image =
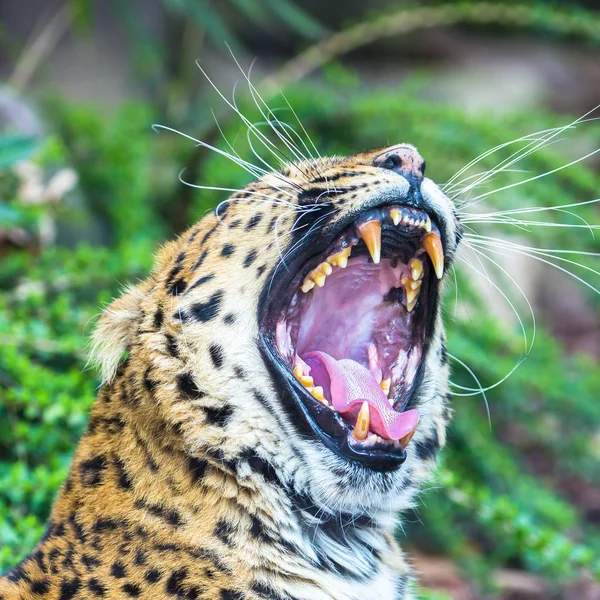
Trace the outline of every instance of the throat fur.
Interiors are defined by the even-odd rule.
[[[32,554],[0,581],[0,596],[5,600],[34,597],[87,598],[163,597],[220,599],[267,598],[352,598],[348,593],[384,579],[386,586],[405,586],[409,572],[394,541],[374,519],[365,515],[330,513],[283,481],[278,466],[251,447],[231,456],[223,447],[211,447],[191,455],[185,450],[184,423],[168,423],[156,420],[156,383],[147,372],[136,370],[134,357],[121,366],[115,379],[101,389],[86,431],[75,453],[71,471],[56,500],[45,535]],[[191,380],[178,378],[178,391],[198,394]],[[226,423],[227,410],[211,417]],[[334,591],[345,587],[344,596]],[[290,595],[301,590],[307,595]]]

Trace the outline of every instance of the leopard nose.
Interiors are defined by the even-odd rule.
[[[401,175],[407,179],[413,191],[418,191],[424,176],[426,164],[423,158],[414,147],[406,145],[400,145],[392,148],[377,156],[373,161],[373,165],[380,168],[392,170]]]

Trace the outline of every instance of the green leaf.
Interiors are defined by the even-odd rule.
[[[6,168],[19,161],[26,159],[33,153],[39,142],[38,138],[30,136],[14,135],[5,135],[0,135],[0,169]]]

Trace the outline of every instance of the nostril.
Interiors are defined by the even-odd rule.
[[[402,167],[402,157],[397,154],[391,154],[383,163],[377,166],[385,169],[392,170]]]
[[[422,180],[425,172],[425,162],[423,158],[414,147],[402,145],[390,149],[374,158],[373,163],[374,166],[388,170],[392,170],[408,179]]]

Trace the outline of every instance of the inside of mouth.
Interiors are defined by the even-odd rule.
[[[313,397],[339,414],[354,434],[353,442],[368,444],[385,443],[398,445],[414,432],[418,418],[417,410],[401,411],[411,390],[421,360],[425,333],[426,281],[421,292],[421,283],[425,281],[425,265],[420,259],[421,270],[415,274],[412,258],[404,262],[397,258],[382,258],[377,265],[368,256],[357,251],[343,266],[333,266],[321,287],[315,286],[306,292],[298,290],[287,310],[276,325],[276,341],[279,352],[285,359],[296,377]],[[359,431],[364,411],[368,411],[367,430]],[[409,287],[417,285],[418,301]]]

